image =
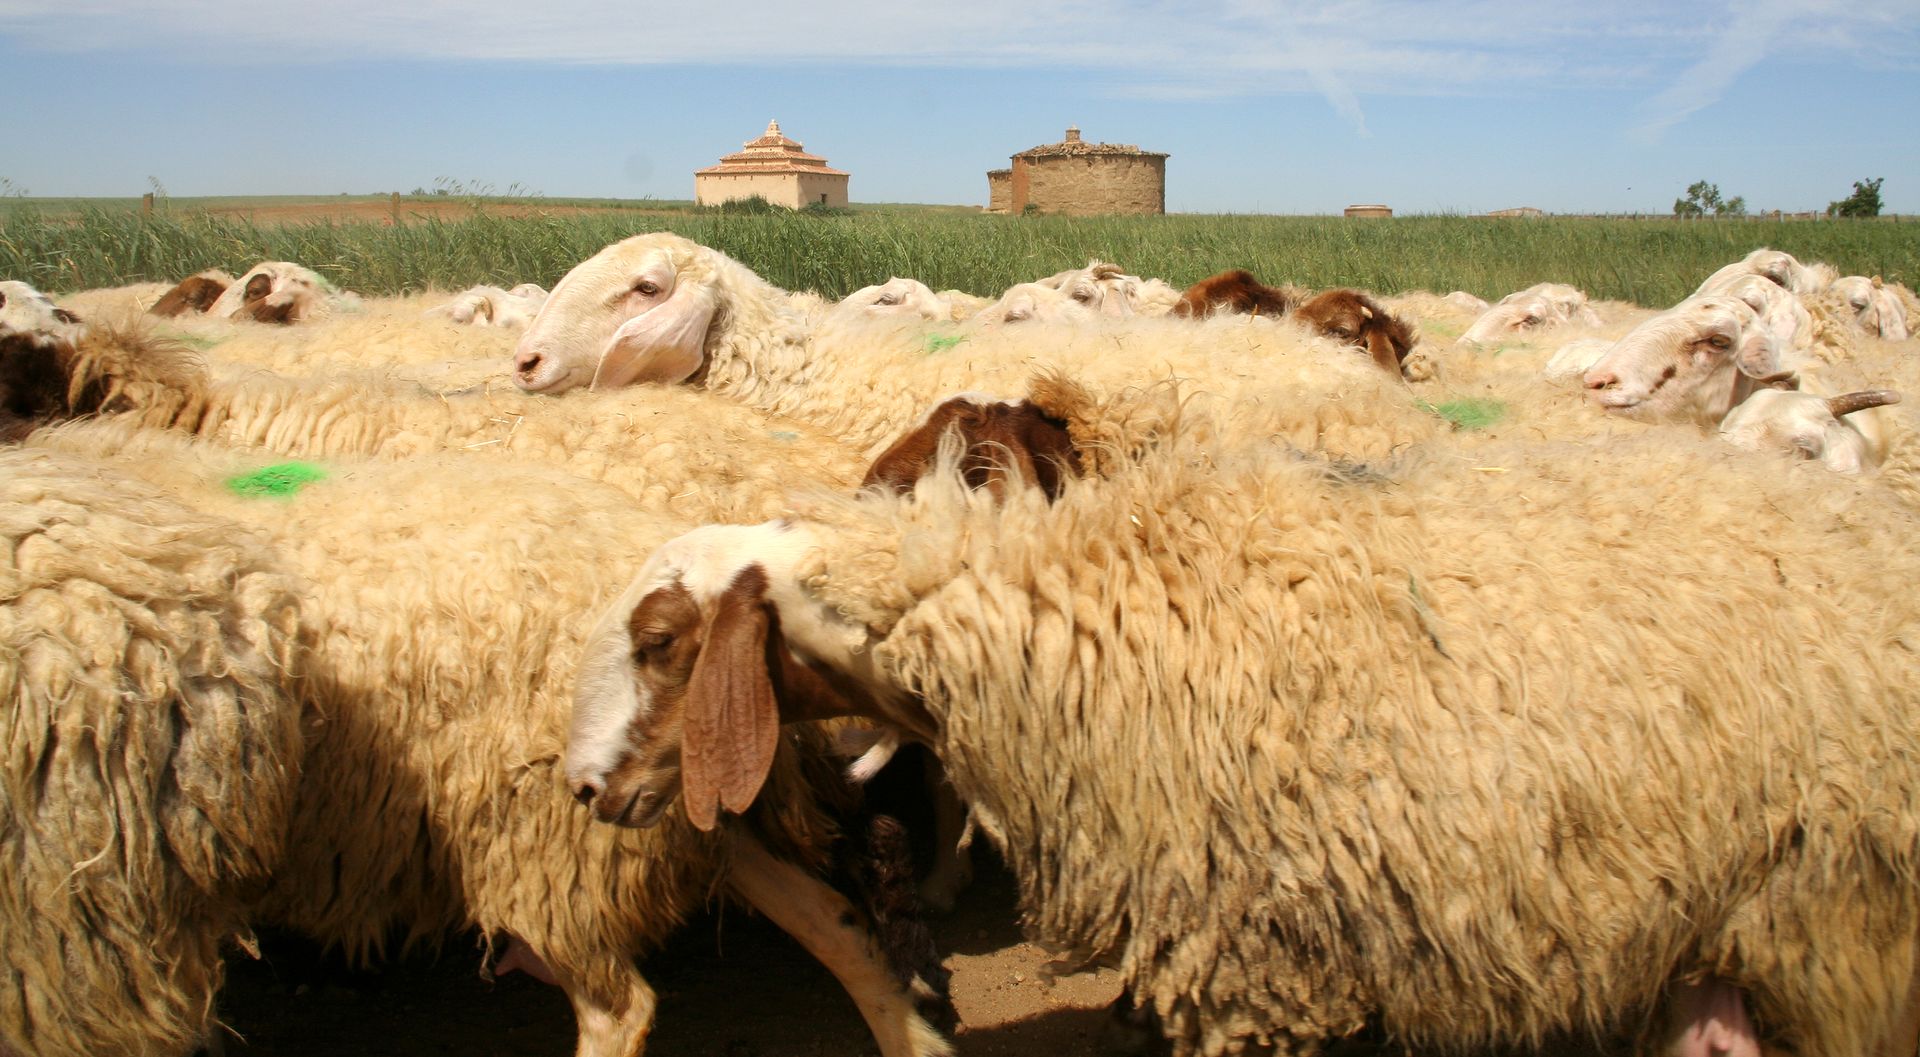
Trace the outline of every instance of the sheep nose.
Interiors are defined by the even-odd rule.
[[[573,796],[581,805],[590,807],[594,799],[604,791],[604,783],[597,778],[579,779],[574,782]]]
[[[1610,371],[1593,371],[1584,376],[1584,387],[1590,390],[1601,390],[1617,388],[1620,383],[1617,375]]]
[[[518,353],[515,359],[515,372],[525,377],[539,367],[543,358],[541,353],[531,350]]]

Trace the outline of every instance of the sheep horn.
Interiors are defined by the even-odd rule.
[[[1850,393],[1828,399],[1827,405],[1831,413],[1837,418],[1862,410],[1900,402],[1902,396],[1895,391],[1882,389]]]

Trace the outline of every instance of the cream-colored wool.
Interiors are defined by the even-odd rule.
[[[1182,425],[1120,471],[1072,485],[1051,505],[1033,490],[997,502],[948,474],[922,480],[912,496],[822,501],[803,522],[825,545],[800,582],[826,605],[872,632],[879,680],[922,698],[951,778],[1018,874],[1027,924],[1038,937],[1118,965],[1133,995],[1159,1010],[1179,1054],[1305,1053],[1370,1021],[1413,1048],[1532,1045],[1557,1032],[1637,1036],[1658,1020],[1670,983],[1713,975],[1743,989],[1764,1040],[1808,1055],[1877,1053],[1914,975],[1920,906],[1920,728],[1920,601],[1914,515],[1875,488],[1670,430],[1590,444],[1522,441],[1461,453],[1438,441],[1380,474],[1356,474],[1267,445],[1217,446],[1190,408]]]
[[[927,410],[960,391],[1017,399],[1038,371],[1057,366],[1102,392],[1151,385],[1170,377],[1192,378],[1196,387],[1253,399],[1302,399],[1296,380],[1336,400],[1371,392],[1410,406],[1413,396],[1361,354],[1289,324],[1241,317],[1203,321],[1089,318],[1075,325],[942,326],[847,315],[814,319],[792,309],[785,294],[733,259],[671,233],[652,233],[610,246],[563,279],[520,345],[520,384],[553,391],[586,384],[600,372],[601,353],[616,347],[626,377],[656,377],[650,350],[664,348],[679,368],[687,350],[675,342],[656,344],[615,339],[656,313],[701,324],[698,364],[672,374],[739,402],[810,424],[872,455],[918,423]],[[630,283],[631,269],[655,268],[672,295],[631,318],[607,308],[613,282]]]
[[[104,383],[105,407],[143,422],[291,455],[402,458],[438,451],[458,451],[492,463],[537,462],[622,488],[654,512],[702,520],[759,520],[779,515],[789,488],[856,488],[867,464],[861,453],[816,430],[694,390],[636,387],[602,393],[578,391],[551,398],[527,394],[505,385],[445,395],[381,375],[345,374],[333,380],[285,378],[268,371],[228,371],[220,382],[210,381],[195,357],[178,345],[152,340],[144,329],[94,328],[79,345],[76,378]],[[415,319],[413,328],[472,333],[490,331]]]
[[[208,1040],[223,970],[223,940],[246,931],[243,904],[281,864],[300,758],[301,726],[292,684],[300,662],[298,586],[257,534],[187,507],[97,461],[42,451],[0,450],[0,749],[0,1052],[38,1057],[145,1057],[188,1054]]]
[[[258,905],[258,918],[295,927],[360,957],[374,956],[395,927],[413,939],[436,939],[449,927],[474,926],[490,938],[519,937],[556,973],[582,1020],[582,1053],[602,1053],[608,1015],[651,1016],[652,994],[632,963],[701,904],[715,884],[726,846],[726,833],[700,834],[677,811],[653,830],[600,825],[574,802],[560,766],[580,645],[599,610],[629,579],[646,551],[685,524],[651,512],[621,491],[540,466],[438,453],[400,461],[327,461],[325,478],[281,499],[234,495],[223,482],[275,460],[114,419],[40,429],[29,447],[102,459],[192,505],[248,526],[273,542],[301,581],[305,616],[317,635],[306,679],[307,746],[285,861]],[[782,750],[762,806],[744,822],[789,856],[816,866],[830,835],[790,745]]]

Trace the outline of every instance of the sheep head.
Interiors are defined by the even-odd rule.
[[[1291,304],[1286,289],[1266,286],[1245,270],[1231,270],[1218,273],[1200,281],[1184,291],[1171,311],[1172,315],[1184,318],[1200,318],[1216,312],[1276,317],[1286,314]]]
[[[206,310],[207,315],[218,318],[249,319],[260,322],[289,324],[311,316],[327,301],[328,287],[318,274],[298,264],[281,260],[259,263],[223,290]]]
[[[570,271],[555,287],[516,347],[514,381],[528,392],[555,393],[582,386],[611,387],[647,382],[674,384],[691,379],[706,365],[707,336],[720,304],[715,286],[721,254],[672,233],[658,232],[635,236],[606,247]]]
[[[218,270],[207,270],[189,277],[165,293],[147,312],[162,317],[177,317],[183,315],[200,315],[208,311],[232,284],[232,277]]]
[[[983,309],[973,317],[973,322],[983,326],[995,326],[1036,321],[1046,323],[1063,323],[1085,318],[1089,314],[1081,304],[1074,301],[1059,289],[1042,283],[1024,283],[1008,288],[997,301]]]
[[[1729,295],[1688,298],[1672,309],[1642,323],[1613,345],[1583,376],[1590,397],[1608,411],[1649,420],[1693,419],[1708,424],[1716,423],[1753,390],[1755,382],[1769,383],[1783,376],[1783,348],[1764,320],[1746,303]]]
[[[1905,341],[1910,332],[1904,306],[1899,296],[1877,277],[1849,276],[1834,281],[1829,288],[1833,294],[1845,303],[1858,325],[1866,332],[1890,340]]]
[[[845,715],[924,722],[911,704],[891,704],[866,688],[872,682],[868,631],[839,617],[806,592],[796,571],[818,547],[812,530],[787,521],[751,526],[707,526],[670,541],[655,552],[589,638],[576,682],[575,705],[565,767],[575,795],[600,821],[629,826],[653,825],[678,795],[697,828],[713,829],[722,809],[739,814],[752,804],[774,758],[780,724]]]
[[[1740,261],[1722,267],[1708,277],[1695,292],[1700,295],[1726,292],[1728,284],[1745,275],[1757,275],[1790,292],[1807,295],[1822,291],[1835,277],[1831,266],[1821,264],[1807,265],[1785,252],[1763,248],[1751,252]]]
[[[987,488],[998,498],[1004,498],[1009,480],[1016,479],[1039,487],[1050,500],[1058,497],[1067,477],[1082,473],[1081,461],[1065,422],[1050,415],[1029,400],[1011,401],[964,393],[938,404],[917,426],[891,444],[873,463],[862,482],[863,487],[877,486],[904,494],[937,465],[945,438],[952,434],[958,447],[960,472],[971,488]]]
[[[1500,302],[1485,311],[1461,337],[1460,341],[1478,344],[1491,344],[1518,333],[1555,326],[1571,321],[1596,326],[1598,319],[1587,305],[1586,294],[1573,286],[1557,283],[1540,283],[1502,298]]]
[[[1295,309],[1294,315],[1297,320],[1319,333],[1368,352],[1377,365],[1398,377],[1402,372],[1402,364],[1413,345],[1413,332],[1405,322],[1393,316],[1369,296],[1357,290],[1340,289],[1322,293]]]
[[[1900,394],[1889,390],[1862,391],[1829,398],[1798,391],[1761,389],[1733,409],[1718,426],[1722,436],[1737,447],[1755,451],[1782,450],[1822,464],[1829,471],[1856,475],[1878,462],[1875,446],[1846,416],[1900,401]]]
[[[929,320],[947,320],[951,314],[947,302],[923,283],[910,278],[890,277],[886,283],[862,288],[836,303],[836,310],[891,316],[916,316]]]

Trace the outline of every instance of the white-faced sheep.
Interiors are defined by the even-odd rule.
[[[890,277],[885,284],[864,287],[835,303],[834,310],[914,317],[927,320],[952,321],[953,315],[950,304],[925,284],[910,278]]]
[[[288,925],[361,956],[379,951],[393,928],[421,940],[466,925],[509,947],[564,988],[577,1016],[580,1055],[638,1055],[654,1017],[655,996],[633,964],[722,884],[793,934],[843,980],[888,1056],[946,1053],[848,902],[814,877],[832,832],[812,798],[821,763],[809,740],[781,739],[772,795],[733,831],[707,837],[678,821],[646,832],[597,825],[573,801],[560,770],[572,676],[592,611],[632,575],[635,540],[662,540],[683,523],[651,514],[621,492],[545,468],[444,455],[387,463],[333,463],[299,476],[254,456],[123,421],[101,420],[38,430],[27,444],[99,458],[191,504],[249,526],[272,542],[301,583],[304,616],[316,633],[302,688],[310,725],[285,860],[255,907],[259,920]]]
[[[975,391],[1001,398],[1023,398],[1030,380],[1050,363],[1068,366],[1087,384],[1104,391],[1150,384],[1170,376],[1194,379],[1195,388],[1318,395],[1358,404],[1361,390],[1382,391],[1382,373],[1334,343],[1282,327],[1249,327],[1231,318],[1195,324],[1164,320],[1106,321],[1086,312],[1086,322],[1062,327],[969,328],[936,345],[919,325],[858,318],[811,331],[776,290],[733,259],[672,234],[655,232],[609,246],[567,275],[522,340],[516,362],[516,383],[541,392],[638,380],[699,385],[736,401],[809,423],[859,449],[876,451],[918,421],[929,407],[955,392]],[[1403,408],[1413,404],[1403,393],[1386,399]],[[1059,291],[1033,286],[1057,300]]]
[[[258,535],[216,517],[196,513],[100,461],[9,449],[0,453],[0,931],[0,1052],[45,1057],[185,1055],[209,1040],[227,940],[247,935],[246,905],[281,863],[299,767],[302,722],[293,688],[301,658],[298,584]]]
[[[1777,376],[1793,366],[1771,323],[1738,297],[1724,294],[1690,297],[1668,311],[1640,324],[1617,342],[1584,374],[1584,383],[1592,399],[1610,412],[1650,420],[1689,420],[1708,426],[1715,424],[1756,389],[1757,383]]]
[[[1905,304],[1897,291],[1878,277],[1848,276],[1834,281],[1828,289],[1830,294],[1848,306],[1857,325],[1867,333],[1891,341],[1905,341],[1910,331]]]
[[[26,283],[14,280],[0,281],[0,334],[33,335],[43,339],[72,338],[80,333],[82,323],[77,315],[58,306],[46,295]]]
[[[1737,447],[1760,451],[1784,451],[1819,463],[1828,470],[1852,475],[1877,466],[1884,453],[1883,431],[1866,431],[1854,424],[1853,415],[1900,401],[1900,395],[1889,390],[1872,390],[1827,397],[1795,391],[1761,389],[1736,406],[1719,425],[1719,434]]]
[[[1572,323],[1584,326],[1599,326],[1601,321],[1590,306],[1585,293],[1567,284],[1541,283],[1508,295],[1479,316],[1461,336],[1460,341],[1478,344],[1493,344],[1519,333]]]
[[[536,284],[521,284],[508,291],[489,284],[474,286],[456,296],[453,301],[429,310],[427,314],[446,317],[456,324],[467,325],[520,328],[530,323],[546,300],[549,292]]]
[[[1743,1009],[1760,1038],[1808,1054],[1903,1053],[1892,1037],[1915,976],[1920,927],[1920,730],[1915,729],[1920,556],[1901,545],[1912,519],[1868,489],[1839,498],[1782,480],[1769,464],[1700,438],[1647,436],[1596,459],[1576,445],[1516,445],[1463,460],[1440,449],[1380,476],[1347,474],[1264,447],[1167,442],[1121,472],[1069,485],[1051,504],[1032,490],[997,500],[966,490],[952,470],[921,481],[912,499],[874,496],[824,505],[805,520],[698,530],[655,552],[587,649],[568,768],[583,796],[626,798],[673,790],[627,782],[632,726],[657,731],[664,715],[635,716],[635,701],[672,702],[708,742],[669,730],[701,814],[751,798],[753,756],[732,739],[769,721],[850,712],[878,717],[933,745],[1018,877],[1029,930],[1085,959],[1112,963],[1183,1054],[1304,1053],[1371,1023],[1410,1046],[1456,1052],[1596,1034],[1656,1043],[1698,1034],[1715,1008]],[[668,635],[705,680],[634,652]]]
[[[1127,274],[1119,265],[1093,259],[1083,268],[1066,270],[1037,281],[1037,285],[1059,290],[1077,305],[1108,317],[1123,318],[1135,315],[1157,316],[1169,314],[1180,300],[1183,293],[1160,280]]]
[[[512,390],[440,396],[413,385],[351,375],[332,380],[289,379],[256,370],[214,382],[186,350],[143,331],[102,326],[72,343],[29,344],[0,337],[0,439],[67,416],[105,414],[290,455],[400,458],[439,451],[459,451],[484,460],[543,463],[616,485],[653,509],[701,520],[756,520],[780,514],[788,489],[810,485],[830,489],[856,488],[866,464],[859,452],[813,429],[701,392],[653,389],[538,397]]]
[[[1740,261],[1722,267],[1709,276],[1694,293],[1698,296],[1724,292],[1725,286],[1742,275],[1760,275],[1777,285],[1798,295],[1809,296],[1820,293],[1837,277],[1837,270],[1825,263],[1804,264],[1787,252],[1762,248],[1751,252]]]

